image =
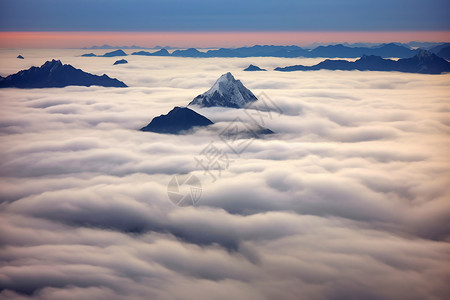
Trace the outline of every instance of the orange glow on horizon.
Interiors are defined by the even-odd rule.
[[[412,41],[431,42],[444,42],[450,40],[450,31],[395,31],[391,32],[0,32],[0,48],[79,48],[107,44],[115,46],[129,46],[134,45],[151,48],[158,45],[162,46],[183,47],[228,47],[251,46],[257,44],[292,45],[304,46],[315,42],[319,43],[368,42],[376,43],[391,42],[408,42]]]

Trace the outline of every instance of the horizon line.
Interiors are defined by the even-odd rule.
[[[172,47],[195,48],[238,47],[262,44],[267,45],[291,45],[304,46],[316,43],[385,43],[396,42],[400,43],[415,42],[445,42],[450,40],[450,31],[0,31],[0,48],[6,49],[21,48],[55,48],[78,49],[107,44],[122,45],[133,45],[150,48],[163,45]]]

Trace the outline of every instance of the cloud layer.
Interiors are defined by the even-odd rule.
[[[75,50],[57,52],[62,61],[96,74],[105,73],[125,82],[129,89],[69,87],[62,89],[23,90],[5,89],[0,91],[2,106],[0,126],[1,153],[0,214],[0,277],[0,299],[198,299],[214,297],[220,299],[445,299],[450,292],[447,283],[450,276],[449,216],[450,212],[450,166],[447,152],[450,132],[448,94],[448,75],[426,75],[372,72],[337,72],[327,71],[286,73],[272,72],[251,73],[240,71],[250,63],[269,69],[283,64],[310,63],[314,60],[266,58],[238,59],[206,59],[129,57],[129,65],[113,66],[114,58],[80,58]],[[137,131],[155,116],[166,113],[175,105],[186,105],[192,98],[208,89],[219,76],[228,70],[257,95],[263,92],[284,112],[258,118],[258,122],[277,133],[252,141],[239,156],[220,138],[219,133],[238,117],[248,121],[254,111],[194,108],[217,124],[185,136],[162,135]],[[180,208],[172,204],[167,195],[167,185],[175,174],[193,174],[201,180],[203,191],[197,206]],[[211,143],[228,156],[228,166],[205,172],[195,159]],[[44,51],[26,53],[27,61],[9,61],[12,52],[2,51],[0,60],[8,62],[2,72],[13,73],[29,64],[40,64],[53,54]]]

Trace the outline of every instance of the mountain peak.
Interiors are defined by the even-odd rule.
[[[50,61],[46,61],[41,67],[42,68],[50,68],[59,67],[63,66],[62,62],[60,60],[56,60],[54,59]]]
[[[263,69],[255,65],[251,64],[245,69],[243,70],[246,71],[266,71],[266,69]]]
[[[177,134],[183,131],[185,131],[198,126],[208,126],[214,123],[205,117],[186,107],[177,107],[179,106],[173,108],[170,112],[165,115],[161,115],[155,118],[146,126],[140,129],[142,131],[149,132],[164,133]]]
[[[208,91],[196,97],[189,105],[196,105],[208,107],[217,106],[239,108],[245,107],[248,103],[256,101],[257,99],[254,94],[243,85],[240,80],[236,80],[230,72],[228,72],[219,77],[219,78]]]
[[[231,84],[232,85],[236,83],[237,81],[234,77],[230,72],[227,72],[227,73],[220,76],[215,83],[211,89],[218,90],[220,90],[227,85]]]

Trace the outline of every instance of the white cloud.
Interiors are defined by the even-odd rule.
[[[387,299],[444,299],[449,292],[446,280],[450,274],[449,260],[450,166],[447,153],[449,138],[448,75],[425,75],[373,72],[242,72],[250,62],[264,68],[313,62],[309,60],[270,58],[233,59],[208,59],[129,57],[129,65],[113,66],[114,58],[81,58],[76,50],[28,51],[24,61],[6,59],[12,53],[2,50],[0,60],[6,64],[2,72],[12,73],[30,64],[38,65],[56,54],[64,62],[97,74],[106,73],[130,85],[127,89],[70,87],[62,89],[23,90],[0,89],[2,105],[0,128],[0,176],[0,226],[1,258],[5,263],[0,268],[0,299],[198,299],[213,294],[218,299]],[[193,108],[218,124],[186,136],[164,135],[137,131],[154,117],[167,112],[174,106],[187,105],[192,98],[208,89],[216,78],[229,70],[256,94],[264,91],[284,112],[265,119],[263,125],[277,133],[253,141],[241,155],[236,155],[219,137],[219,133],[237,117],[248,120],[245,111],[213,108]],[[198,207],[177,208],[167,197],[167,183],[176,173],[192,173],[201,179],[203,190]],[[229,156],[229,167],[220,173],[212,169],[216,182],[194,160],[211,141]]]

